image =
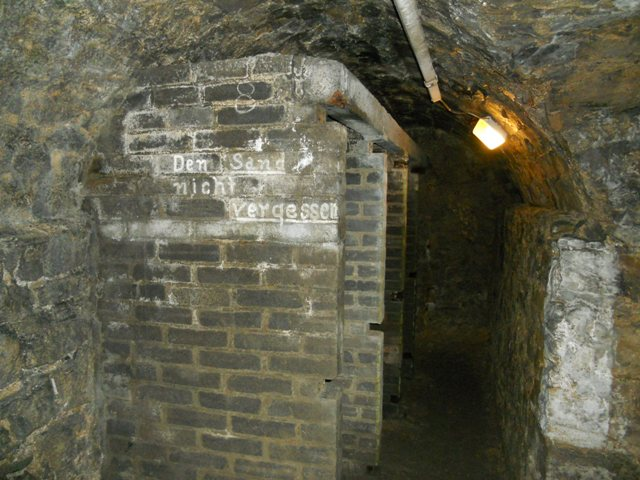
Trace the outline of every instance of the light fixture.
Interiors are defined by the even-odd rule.
[[[473,134],[483,142],[489,149],[493,150],[503,144],[507,138],[507,132],[496,122],[489,116],[481,117],[473,113],[454,110],[442,99],[438,103],[442,105],[448,112],[458,115],[466,115],[474,117],[478,120],[473,130]]]
[[[500,146],[506,141],[507,135],[506,131],[496,122],[491,117],[487,116],[478,120],[473,130],[473,134],[481,140],[488,148],[492,150]]]

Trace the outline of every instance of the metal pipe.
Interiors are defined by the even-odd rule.
[[[441,95],[438,83],[438,78],[434,68],[422,26],[418,9],[415,0],[393,0],[405,32],[416,58],[424,80],[424,83],[429,92],[432,102],[437,102],[441,100]]]

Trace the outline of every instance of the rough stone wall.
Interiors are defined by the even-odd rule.
[[[98,439],[99,412],[97,408],[95,383],[96,341],[95,306],[91,300],[94,291],[93,264],[90,247],[92,232],[87,224],[58,223],[3,227],[0,233],[0,268],[4,279],[0,287],[0,304],[3,312],[0,321],[0,478],[48,478],[97,479],[99,466]]]
[[[545,361],[541,401],[542,413],[541,422],[545,435],[554,442],[567,443],[586,448],[600,448],[605,447],[609,433],[613,357],[614,350],[613,305],[618,289],[618,274],[615,250],[598,242],[590,242],[569,238],[561,238],[554,244],[553,259],[550,267],[546,298],[544,327],[545,345]]]
[[[58,9],[49,2],[23,2],[0,5],[0,128],[0,269],[3,279],[0,285],[0,478],[33,478],[98,479],[100,466],[100,429],[99,400],[96,396],[95,365],[99,350],[98,328],[95,317],[95,237],[91,220],[82,210],[84,172],[100,148],[101,136],[115,90],[122,79],[109,71],[115,62],[107,42],[90,43],[89,39],[93,34],[73,22],[74,13]]]
[[[0,7],[0,142],[0,269],[3,280],[0,286],[0,477],[92,479],[99,476],[99,419],[95,385],[95,366],[99,341],[95,313],[94,286],[95,282],[94,233],[90,217],[82,211],[82,183],[86,166],[95,153],[103,116],[99,110],[109,100],[115,81],[104,76],[101,70],[73,72],[77,81],[64,88],[63,77],[74,69],[61,59],[62,53],[45,54],[45,34],[51,48],[58,45],[60,25],[30,30],[25,12],[31,6],[20,4]],[[16,36],[31,36],[27,48]],[[77,54],[86,61],[86,49]]]
[[[544,448],[544,443],[538,422],[539,415],[538,402],[543,365],[544,345],[543,331],[544,303],[552,247],[547,242],[546,233],[539,219],[549,215],[548,211],[523,207],[515,210],[507,217],[503,274],[497,319],[492,329],[492,376],[495,382],[497,411],[503,437],[503,447],[510,479],[542,479]]]
[[[517,62],[530,81],[538,83],[544,78],[554,78],[544,88],[534,89],[528,112],[535,121],[544,127],[549,138],[559,147],[566,150],[566,163],[570,169],[580,172],[583,187],[571,188],[564,167],[555,174],[548,172],[544,175],[553,192],[553,203],[559,208],[571,208],[585,211],[600,231],[597,240],[602,241],[606,236],[615,246],[620,279],[619,292],[613,306],[613,318],[616,335],[608,441],[609,449],[608,455],[582,454],[582,462],[594,469],[616,470],[611,464],[611,449],[635,464],[630,471],[637,469],[640,464],[638,400],[640,396],[640,373],[638,369],[638,300],[636,284],[639,256],[640,197],[638,193],[640,138],[637,131],[640,124],[638,88],[630,87],[629,78],[637,76],[639,27],[637,2],[614,2],[606,8],[578,13],[570,8],[564,16],[550,10],[539,19],[543,24],[536,30],[542,34],[533,55],[523,55]],[[530,190],[525,199],[539,204],[540,193]],[[566,454],[554,459],[555,465],[571,464]],[[556,42],[558,31],[566,30],[561,46]],[[519,167],[523,173],[530,170],[530,177],[539,176],[535,170]],[[570,195],[582,196],[586,195],[580,202],[572,201]],[[543,20],[555,17],[561,21],[548,23]],[[619,465],[626,463],[618,458],[612,462]],[[557,476],[572,475],[570,469]],[[520,165],[518,158],[514,156],[513,165]],[[634,473],[625,473],[631,479]],[[618,471],[628,468],[618,466]]]
[[[640,253],[637,248],[618,249],[618,254],[620,273],[620,291],[614,306],[614,324],[617,336],[615,360],[613,368],[613,393],[610,430],[621,448],[629,452],[640,464],[640,410],[638,406],[640,402],[640,332]]]
[[[631,459],[619,449],[616,431],[611,430],[614,395],[612,386],[615,338],[613,309],[619,286],[617,255],[613,246],[602,242],[600,230],[589,228],[585,216],[520,206],[507,216],[503,276],[497,319],[493,327],[492,372],[496,380],[495,391],[509,476],[514,479],[615,478],[633,478],[638,472]]]
[[[618,95],[608,90],[601,101],[612,104],[614,108],[607,107],[600,103],[593,105],[586,100],[593,94],[575,76],[572,83],[582,100],[578,105],[575,117],[568,118],[564,113],[558,111],[558,134],[562,134],[575,156],[576,160],[599,193],[593,197],[607,205],[606,210],[592,212],[610,238],[615,239],[618,268],[620,272],[620,287],[614,306],[614,325],[617,337],[615,359],[613,369],[613,396],[611,408],[610,441],[620,450],[634,459],[636,468],[640,468],[640,416],[638,406],[640,397],[639,326],[640,298],[638,294],[640,255],[640,191],[639,187],[640,173],[637,167],[640,157],[640,115],[633,105],[638,103],[637,96]],[[611,48],[631,54],[628,49],[638,50],[620,34],[627,26],[623,22],[603,31]],[[603,46],[590,42],[589,48],[584,50],[592,55],[601,54]]]
[[[345,384],[342,412],[342,439],[345,479],[352,475],[357,476],[366,471],[366,467],[376,466],[379,460],[380,438],[382,422],[382,401],[383,373],[382,369],[383,343],[383,334],[370,328],[378,328],[383,319],[384,307],[385,246],[387,162],[385,153],[373,153],[370,142],[363,140],[354,132],[350,132],[350,145],[347,162],[346,179],[346,230],[345,247],[345,318],[343,364],[343,373]]]
[[[383,398],[385,414],[392,415],[398,414],[401,389],[404,326],[403,321],[404,310],[406,247],[408,167],[401,157],[391,156],[387,187],[387,219],[386,242],[385,291],[385,317],[383,325],[385,346],[384,351],[384,387]]]
[[[251,59],[144,71],[139,77],[139,87],[130,97],[124,125],[124,155],[103,166],[103,174],[93,179],[93,204],[100,217],[101,292],[100,317],[105,338],[103,367],[108,439],[104,478],[239,478],[335,478],[339,476],[339,389],[325,388],[337,375],[342,316],[339,286],[342,279],[341,227],[346,139],[345,128],[335,123],[323,123],[313,106],[308,108],[295,101],[302,92],[291,75],[291,58],[270,57],[254,63]]]

